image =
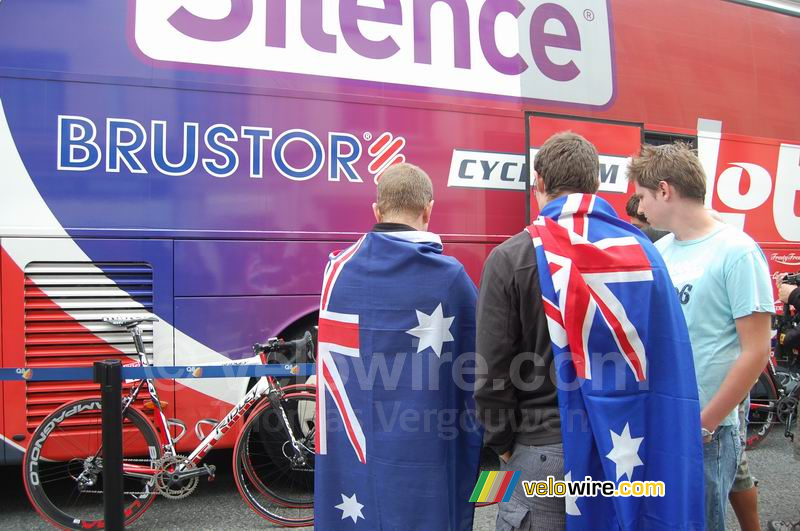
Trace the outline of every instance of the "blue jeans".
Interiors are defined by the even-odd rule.
[[[725,531],[725,514],[728,501],[728,495],[733,484],[742,449],[738,426],[732,425],[718,427],[710,442],[704,445],[704,473],[706,531]]]

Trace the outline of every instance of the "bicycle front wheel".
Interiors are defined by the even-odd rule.
[[[315,426],[315,401],[314,388],[307,386],[292,386],[286,393],[280,403],[307,461],[303,467],[291,461],[293,449],[281,419],[282,412],[276,409],[267,401],[250,416],[239,435],[234,452],[234,471],[237,488],[244,499],[257,514],[274,523],[289,527],[310,526],[313,522],[313,507],[314,485],[313,469]]]
[[[775,381],[766,370],[760,374],[758,379],[750,391],[750,408],[748,414],[746,448],[753,448],[765,438],[778,421],[776,407],[779,397]]]
[[[23,479],[27,494],[33,506],[43,518],[59,528],[84,529],[104,529],[101,405],[100,398],[90,398],[65,404],[45,418],[32,437],[23,461]],[[161,456],[161,447],[157,433],[143,414],[134,408],[128,408],[123,415],[123,435],[122,440],[124,464],[152,468]],[[155,495],[155,483],[152,476],[145,478],[125,474],[123,480],[125,525],[132,523],[150,506]]]

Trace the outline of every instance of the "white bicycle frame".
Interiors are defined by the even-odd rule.
[[[179,472],[190,466],[196,466],[242,416],[248,411],[263,397],[269,397],[270,401],[279,400],[284,391],[308,386],[308,384],[293,385],[280,388],[271,376],[262,376],[222,420],[216,423],[212,429],[191,453],[186,461],[177,468]],[[145,379],[149,394],[158,413],[156,419],[160,426],[161,442],[165,455],[175,455],[175,441],[170,431],[170,422],[166,417],[153,379]],[[145,351],[140,327],[138,325],[128,328],[133,337],[141,367],[152,366]],[[281,414],[292,447],[299,456],[302,451],[302,446],[297,440],[285,412],[282,407],[277,407]],[[124,462],[123,471],[138,474],[156,473],[159,471],[148,467]],[[141,383],[125,399],[123,408],[131,407],[141,387]],[[262,364],[267,362],[262,354]]]

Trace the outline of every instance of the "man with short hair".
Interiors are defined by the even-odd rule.
[[[547,140],[535,156],[533,192],[541,214],[533,224],[492,251],[484,267],[478,303],[477,348],[488,369],[486,384],[475,390],[479,417],[485,428],[485,444],[499,454],[506,470],[521,471],[522,481],[565,480],[626,481],[664,481],[665,497],[638,498],[527,496],[520,482],[508,501],[498,506],[497,531],[579,529],[702,529],[702,506],[691,486],[702,481],[701,441],[675,429],[676,424],[699,432],[699,407],[687,331],[665,267],[650,240],[618,217],[609,203],[595,195],[599,186],[599,162],[596,148],[584,138],[572,133],[560,133]]]
[[[660,146],[643,146],[640,156],[633,159],[628,168],[628,175],[640,197],[639,210],[654,227],[673,232],[655,243],[668,267],[689,328],[701,405],[701,434],[704,444],[705,509],[707,530],[724,529],[727,500],[734,479],[741,450],[736,409],[767,362],[770,342],[770,315],[774,310],[768,267],[764,254],[752,238],[735,228],[716,221],[705,207],[706,178],[697,156],[685,145],[680,143]]]
[[[320,309],[317,369],[317,429],[315,471],[315,524],[318,529],[429,529],[461,531],[472,530],[473,505],[468,501],[477,478],[482,436],[474,417],[474,353],[476,288],[458,260],[443,255],[440,237],[427,231],[433,207],[433,186],[425,171],[410,164],[397,164],[384,171],[377,186],[377,200],[372,207],[377,224],[346,251],[332,254],[324,275]]]

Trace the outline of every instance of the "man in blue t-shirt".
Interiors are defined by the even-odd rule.
[[[770,314],[774,312],[771,281],[765,256],[756,243],[742,231],[715,220],[704,205],[706,186],[705,176],[697,157],[685,144],[673,144],[658,146],[643,146],[641,154],[630,163],[628,174],[640,198],[639,212],[644,214],[653,227],[672,232],[655,243],[669,270],[686,319],[692,346],[701,407],[701,422],[704,445],[706,524],[708,530],[724,529],[727,498],[733,482],[741,450],[736,409],[767,362],[770,340]]]

